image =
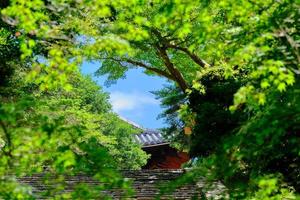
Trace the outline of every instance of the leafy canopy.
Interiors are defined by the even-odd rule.
[[[294,0],[272,1],[274,0],[240,1],[229,0],[215,1],[192,1],[188,0],[164,1],[109,0],[69,1],[56,0],[52,1],[33,0],[25,1],[12,0],[1,11],[4,21],[20,49],[16,56],[21,55],[21,63],[29,63],[30,73],[26,76],[28,81],[34,81],[43,91],[63,87],[69,91],[72,87],[72,74],[77,71],[83,60],[100,60],[102,64],[97,73],[109,75],[108,81],[112,82],[124,76],[128,69],[138,67],[144,69],[146,74],[162,76],[170,81],[170,86],[156,94],[163,97],[163,103],[168,109],[165,115],[172,124],[170,131],[177,137],[186,125],[194,130],[186,143],[191,152],[198,156],[199,162],[193,173],[195,178],[199,175],[222,180],[229,190],[232,198],[259,199],[260,197],[273,199],[296,198],[293,190],[299,191],[299,145],[298,128],[299,116],[299,19],[299,2]],[[5,38],[6,31],[2,27],[1,38]]]

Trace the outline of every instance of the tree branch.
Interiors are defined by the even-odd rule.
[[[295,41],[294,40],[288,33],[287,29],[283,27],[283,28],[280,29],[280,33],[279,36],[281,36],[285,37],[290,46],[291,46],[292,50],[296,57],[299,65],[300,61],[300,57],[299,53],[298,46],[297,42]]]
[[[162,36],[158,29],[152,29],[152,33],[158,38],[158,42],[162,44],[164,47],[179,50],[183,52],[189,56],[195,63],[202,67],[205,67],[210,66],[207,62],[200,58],[194,53],[192,52],[187,48],[176,45],[170,44],[170,40],[167,40],[166,37]]]
[[[162,59],[165,65],[170,73],[171,74],[172,74],[175,79],[175,80],[183,92],[185,93],[185,92],[188,88],[189,87],[187,83],[184,78],[180,72],[174,65],[171,61],[168,55],[167,54],[166,48],[162,47],[160,47],[157,43],[156,47],[158,52],[158,54]]]
[[[171,80],[176,81],[176,80],[172,75],[167,72],[163,70],[157,69],[159,68],[149,66],[142,62],[134,60],[127,58],[123,58],[119,59],[111,57],[106,57],[108,58],[101,58],[104,59],[108,59],[113,60],[117,62],[125,62],[131,64],[135,66],[140,67],[153,72],[159,75]]]
[[[163,61],[170,74],[175,78],[175,81],[184,93],[185,93],[188,88],[189,88],[188,84],[185,80],[182,74],[174,65],[171,61],[167,53],[167,48],[166,44],[170,43],[166,40],[166,38],[161,35],[161,33],[155,28],[150,31],[157,37],[158,41],[154,44],[154,46],[157,50],[157,54]]]
[[[205,67],[210,66],[207,62],[200,58],[194,53],[192,52],[187,48],[174,45],[170,44],[167,44],[166,47],[171,48],[178,50],[179,50],[185,53],[196,63],[202,67]]]

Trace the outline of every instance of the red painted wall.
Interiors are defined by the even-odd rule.
[[[147,153],[151,155],[151,157],[143,168],[144,169],[180,169],[182,164],[186,162],[190,159],[188,154],[184,152],[178,152],[176,149],[172,148],[168,145],[163,145],[165,146],[159,146],[146,148],[142,149],[147,152]]]

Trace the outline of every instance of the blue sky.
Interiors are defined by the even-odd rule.
[[[87,74],[92,75],[93,78],[98,84],[102,86],[105,91],[110,93],[110,101],[113,107],[113,110],[122,117],[139,125],[145,128],[154,129],[158,128],[162,128],[164,124],[162,119],[157,119],[157,116],[163,111],[160,107],[160,102],[156,100],[154,95],[149,92],[153,91],[163,88],[161,87],[168,82],[164,79],[156,76],[150,76],[143,74],[142,69],[135,69],[129,70],[126,74],[126,78],[118,80],[116,84],[111,85],[110,87],[106,87],[104,84],[106,77],[97,77],[93,76],[94,73],[100,65],[100,63],[84,63],[81,70],[83,74]]]

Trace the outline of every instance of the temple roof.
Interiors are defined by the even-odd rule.
[[[161,184],[166,184],[184,174],[186,170],[124,170],[120,173],[128,179],[133,181],[132,186],[135,192],[135,194],[129,198],[125,199],[149,200],[156,199],[159,192],[158,185]],[[204,193],[205,181],[200,178],[197,184],[188,184],[178,188],[172,193],[166,194],[159,198],[162,199],[175,199],[180,200],[201,199],[205,199],[204,195],[210,199],[219,199],[218,196],[220,194],[224,191],[224,186],[219,183],[213,183],[214,187]],[[32,187],[32,191],[34,195],[38,199],[48,199],[50,196],[40,196],[42,193],[46,194],[47,190],[57,186],[55,183],[55,177],[48,177],[49,181],[45,184],[44,179],[45,174],[41,173],[39,174],[34,174],[31,176],[22,177],[17,179],[24,184],[28,184]],[[64,189],[65,192],[71,192],[76,184],[87,184],[91,186],[101,185],[101,183],[86,175],[80,174],[82,175],[66,176],[65,181],[66,185]],[[109,196],[113,199],[123,199],[121,190],[114,189],[107,191],[103,191],[103,194],[107,194]]]
[[[143,148],[155,146],[166,145],[170,143],[166,141],[166,140],[162,135],[160,132],[153,130],[144,130],[142,133],[138,134],[137,133],[134,137],[136,141],[137,142],[142,145]]]
[[[134,135],[134,140],[144,148],[153,147],[155,146],[168,145],[169,143],[162,135],[159,131],[150,129],[146,129],[139,125],[121,116],[119,116],[120,119],[126,122],[132,126],[132,127],[141,131],[140,133]]]

